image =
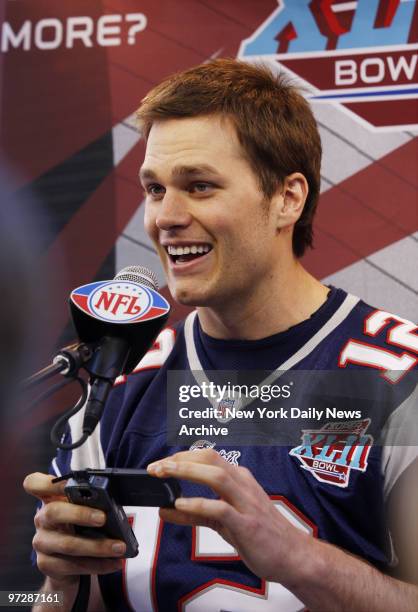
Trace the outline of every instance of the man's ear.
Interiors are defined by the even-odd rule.
[[[285,228],[294,225],[302,214],[303,209],[309,190],[308,184],[304,175],[298,172],[286,176],[276,195],[277,199],[277,228]]]

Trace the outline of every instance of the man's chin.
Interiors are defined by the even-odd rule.
[[[177,302],[182,305],[192,307],[201,306],[205,305],[202,302],[202,296],[198,296],[192,292],[181,290],[183,291],[178,291],[172,292],[173,299]]]
[[[169,289],[172,296],[175,301],[180,304],[184,306],[191,307],[203,306],[207,305],[208,297],[205,292],[192,287],[181,286],[178,284],[173,285],[169,284]]]

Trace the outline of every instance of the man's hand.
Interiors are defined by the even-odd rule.
[[[160,515],[164,520],[178,524],[203,525],[215,529],[237,550],[245,564],[259,577],[280,583],[292,592],[312,611],[355,612],[384,612],[391,610],[414,612],[418,609],[418,590],[416,586],[386,576],[364,561],[334,546],[310,536],[290,524],[277,510],[267,495],[247,469],[230,465],[212,449],[179,453],[148,466],[149,473],[159,477],[176,477],[209,486],[219,495],[220,499],[190,498],[179,498],[175,503],[175,509],[160,509]]]
[[[298,554],[301,549],[307,555],[312,538],[295,527],[277,510],[269,497],[247,469],[229,464],[215,451],[209,448],[197,451],[189,451],[178,453],[166,459],[149,465],[148,472],[152,475],[160,477],[174,477],[209,486],[221,499],[191,498],[180,498],[175,501],[175,509],[160,509],[160,515],[163,520],[179,524],[198,525],[207,526],[215,530],[237,550],[244,563],[259,577],[267,580],[283,582],[289,563],[289,556]]]
[[[37,555],[37,563],[39,570],[53,581],[60,588],[77,583],[80,574],[103,574],[117,571],[123,566],[120,557],[124,554],[126,546],[123,542],[107,539],[92,539],[75,535],[73,525],[89,526],[96,527],[104,525],[106,518],[102,511],[69,503],[64,493],[65,482],[52,484],[53,476],[39,473],[33,473],[26,477],[23,485],[27,493],[35,496],[43,502],[34,519],[36,531],[33,541],[33,547]]]

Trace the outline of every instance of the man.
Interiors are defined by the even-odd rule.
[[[396,382],[398,415],[409,409],[412,384],[406,376],[416,363],[417,339],[411,323],[373,309],[343,291],[323,286],[301,266],[299,258],[312,243],[312,221],[319,192],[321,147],[316,125],[308,104],[293,87],[262,69],[232,60],[217,60],[172,77],[153,90],[143,102],[137,116],[148,145],[140,176],[146,195],[145,224],[163,262],[170,290],[175,299],[198,310],[175,330],[163,330],[156,345],[128,381],[115,387],[99,429],[71,460],[72,468],[102,466],[145,467],[156,477],[174,476],[183,480],[183,494],[172,511],[151,509],[130,509],[141,552],[121,570],[124,546],[109,540],[93,541],[73,535],[70,525],[103,524],[104,515],[66,502],[60,485],[52,485],[50,476],[35,474],[26,478],[25,488],[45,503],[36,516],[34,545],[40,570],[47,576],[44,590],[64,590],[67,608],[72,607],[81,574],[98,574],[103,596],[110,609],[163,610],[301,610],[416,610],[418,603],[418,588],[412,584],[416,577],[406,561],[411,553],[417,527],[409,522],[407,536],[396,521],[388,532],[386,514],[406,512],[401,493],[416,464],[416,448],[388,449],[366,444],[361,469],[352,469],[341,487],[323,479],[318,472],[302,469],[298,458],[285,446],[241,446],[240,450],[216,447],[210,440],[196,441],[199,452],[167,445],[166,378],[168,369],[204,372],[211,370],[323,370],[376,368],[376,396],[383,401]],[[71,459],[62,455],[54,462],[55,474],[66,473]],[[71,437],[78,439],[80,420],[72,419]],[[388,575],[391,566],[399,567],[399,579]]]

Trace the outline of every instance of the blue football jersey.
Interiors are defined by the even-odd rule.
[[[417,368],[418,336],[413,324],[392,314],[377,310],[341,290],[332,287],[326,303],[307,320],[283,332],[261,340],[222,340],[209,337],[201,329],[196,312],[190,314],[185,322],[161,332],[154,345],[131,375],[117,379],[100,424],[82,447],[72,452],[60,452],[51,465],[57,475],[85,467],[145,468],[149,463],[183,450],[213,447],[228,462],[248,468],[270,497],[277,508],[292,524],[315,537],[323,539],[361,557],[384,572],[397,561],[386,519],[386,501],[397,479],[418,455],[415,381]],[[377,444],[370,432],[373,418],[326,418],[308,430],[300,428],[300,435],[288,445],[231,445],[204,435],[186,444],[168,445],[167,413],[178,405],[167,391],[167,373],[176,371],[207,380],[214,370],[243,371],[256,369],[269,372],[268,379],[273,380],[283,372],[343,371],[370,372],[373,378],[373,405],[385,407],[378,426],[385,444]],[[139,544],[139,556],[125,561],[124,571],[99,577],[106,604],[113,610],[218,612],[222,610],[289,612],[303,609],[303,604],[282,585],[261,580],[248,569],[233,548],[210,528],[163,524],[156,508],[125,507]],[[182,481],[183,495],[188,496],[215,496],[208,488]],[[67,441],[80,438],[83,412],[71,418]],[[356,396],[354,392],[350,408],[356,409]],[[398,437],[406,431],[410,438]]]

